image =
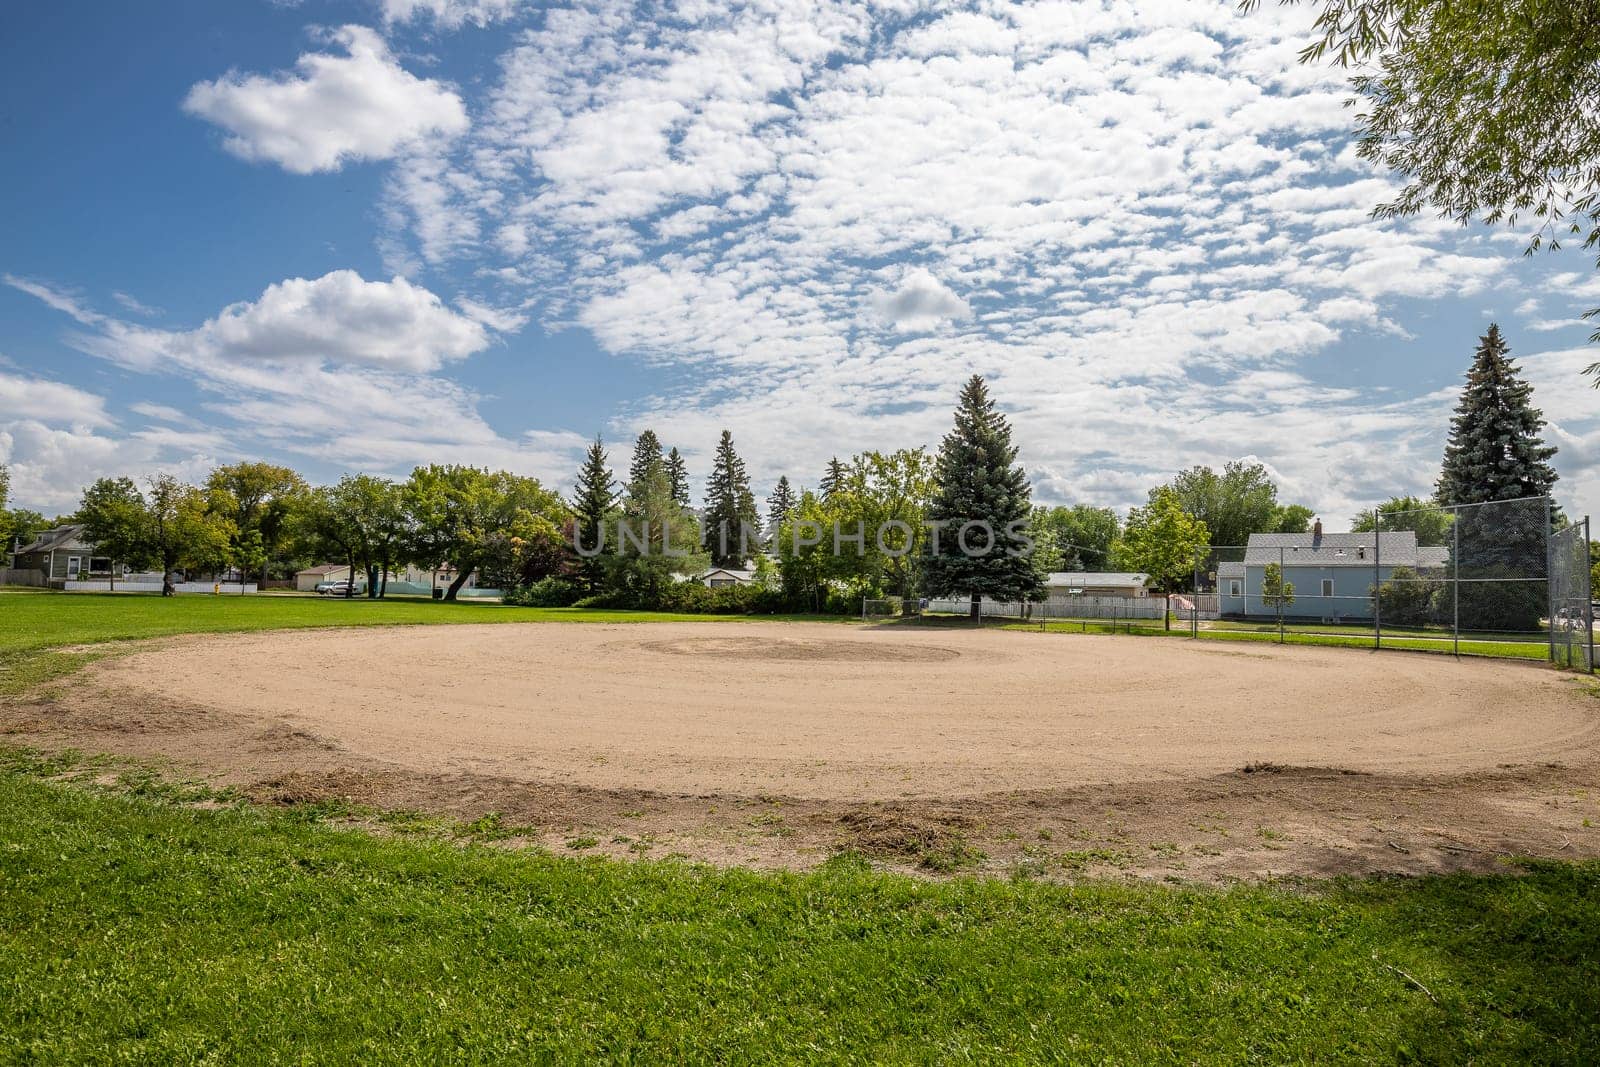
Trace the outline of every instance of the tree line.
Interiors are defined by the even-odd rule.
[[[422,465],[401,481],[361,473],[315,488],[290,468],[259,462],[220,466],[199,486],[160,474],[139,485],[129,478],[102,478],[87,489],[77,515],[102,552],[130,565],[286,576],[305,563],[334,559],[367,576],[367,596],[382,597],[390,570],[411,564],[450,575],[444,596],[452,600],[473,573],[519,602],[553,606],[578,604],[697,610],[848,610],[863,597],[951,596],[1019,601],[1041,597],[1047,574],[1059,571],[1142,571],[1158,593],[1186,590],[1199,560],[1211,546],[1243,546],[1253,532],[1307,532],[1312,509],[1282,501],[1266,466],[1245,461],[1183,469],[1120,520],[1112,509],[1087,505],[1035,506],[1006,418],[996,409],[982,377],[974,376],[962,389],[951,428],[934,452],[918,447],[831,458],[812,489],[780,476],[760,513],[748,471],[728,431],[722,432],[699,506],[694,505],[685,458],[648,429],[637,436],[620,479],[603,440],[591,443],[567,499],[528,477],[462,465]],[[1548,494],[1556,479],[1539,433],[1543,424],[1495,326],[1481,341],[1450,435],[1434,502],[1399,496],[1359,518],[1353,529],[1410,521],[1422,544],[1441,544],[1451,518],[1436,506]],[[1544,545],[1542,527],[1509,535],[1483,524],[1465,532],[1470,546],[1502,572]],[[715,567],[752,570],[751,583],[712,590],[684,579]],[[957,551],[960,530],[978,520],[990,531],[989,552]]]
[[[410,565],[448,574],[444,598],[453,600],[472,574],[517,602],[547,605],[589,604],[700,610],[848,610],[863,597],[959,596],[1014,601],[1040,597],[1047,573],[1064,570],[1152,569],[1159,547],[1172,555],[1189,551],[1173,537],[1207,536],[1206,519],[1225,531],[1268,520],[1284,526],[1306,509],[1278,508],[1275,490],[1261,465],[1229,464],[1220,475],[1202,466],[1183,472],[1122,524],[1113,510],[1085,505],[1036,507],[1006,419],[998,412],[981,376],[964,386],[951,428],[936,453],[919,447],[831,458],[812,489],[780,476],[760,513],[745,462],[723,430],[699,507],[692,502],[686,459],[647,428],[635,441],[620,481],[601,438],[590,445],[568,499],[528,477],[464,465],[421,465],[403,480],[359,473],[316,487],[288,467],[260,461],[219,465],[198,485],[163,472],[143,479],[101,477],[86,489],[77,512],[56,521],[80,521],[99,552],[132,569],[160,569],[168,592],[175,572],[288,577],[314,561],[337,561],[366,576],[366,596],[384,597],[389,573]],[[753,570],[749,584],[714,591],[683,579],[716,567]],[[7,536],[26,541],[49,524],[34,512],[4,512]],[[978,555],[954,550],[964,525],[976,521],[991,529],[993,543]],[[1169,499],[1187,516],[1181,530],[1171,524]]]

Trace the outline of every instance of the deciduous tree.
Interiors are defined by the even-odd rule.
[[[436,567],[448,561],[456,572],[443,597],[452,602],[473,572],[491,561],[503,548],[502,539],[525,534],[540,519],[558,523],[566,519],[566,507],[559,497],[531,478],[462,465],[431,465],[415,469],[404,488],[404,505],[414,527],[413,554],[421,564]]]
[[[1216,546],[1245,546],[1251,533],[1284,532],[1304,532],[1302,514],[1309,515],[1306,509],[1295,507],[1292,511],[1281,507],[1277,500],[1277,488],[1265,466],[1255,462],[1231,461],[1225,464],[1221,474],[1206,466],[1198,466],[1180,472],[1169,485],[1188,514],[1205,524]],[[1285,523],[1293,525],[1298,518],[1302,522],[1302,531],[1281,530]]]
[[[1040,572],[1107,570],[1110,550],[1120,531],[1120,523],[1112,509],[1080,505],[1034,508],[1030,521],[1030,533],[1036,542],[1035,555]]]
[[[295,509],[304,506],[308,489],[301,476],[290,468],[263,462],[242,462],[216,468],[209,475],[206,486],[211,506],[231,522],[235,530],[235,555],[250,557],[250,569],[258,573],[263,583],[268,579],[268,563],[275,558],[293,523]],[[245,546],[252,534],[256,535],[256,544]]]
[[[215,567],[227,563],[235,529],[230,519],[213,512],[203,491],[168,474],[161,474],[148,479],[145,497],[147,507],[151,555],[160,562],[163,573],[163,595],[173,595],[172,574],[181,567]]]
[[[1262,599],[1267,606],[1279,613],[1293,605],[1295,597],[1295,588],[1293,583],[1285,580],[1282,567],[1278,562],[1264,565],[1262,581]]]
[[[1351,532],[1396,531],[1408,530],[1414,532],[1418,544],[1424,546],[1445,546],[1451,544],[1452,513],[1436,503],[1410,495],[1400,495],[1386,500],[1374,510],[1363,511],[1351,521]]]
[[[1153,492],[1149,505],[1131,510],[1114,554],[1119,566],[1131,571],[1146,573],[1151,583],[1166,598],[1165,625],[1170,630],[1170,595],[1192,579],[1197,558],[1211,542],[1205,523],[1189,515],[1173,488],[1161,487]]]
[[[112,563],[111,588],[115,589],[116,565],[120,563],[140,569],[153,560],[151,518],[146,501],[131,478],[100,478],[86,489],[76,518],[85,525],[85,539],[96,546],[97,551],[109,557]]]

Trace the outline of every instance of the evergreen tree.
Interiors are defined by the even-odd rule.
[[[831,500],[834,496],[844,485],[848,476],[846,465],[835,456],[830,459],[826,472],[819,485],[819,496],[825,502]]]
[[[704,538],[715,567],[739,567],[747,556],[746,549],[759,543],[759,518],[745,465],[734,449],[730,432],[724,429],[718,445],[705,499]]]
[[[606,593],[629,606],[655,609],[681,576],[699,573],[706,569],[708,559],[696,544],[695,520],[672,497],[669,477],[662,467],[630,486],[622,504],[616,549],[605,557]]]
[[[1545,424],[1541,412],[1532,405],[1532,388],[1520,376],[1497,325],[1492,324],[1480,342],[1452,423],[1437,488],[1439,502],[1448,505],[1480,505],[1459,510],[1451,540],[1455,569],[1462,581],[1458,589],[1461,626],[1468,629],[1539,630],[1546,605],[1544,583],[1526,580],[1545,576],[1546,544],[1554,515],[1545,501],[1558,477],[1548,462],[1557,450],[1544,444],[1540,434]]]
[[[580,579],[591,593],[598,592],[605,574],[603,555],[616,550],[615,544],[606,545],[607,536],[615,540],[616,529],[608,529],[615,514],[618,498],[615,483],[601,439],[597,436],[589,449],[575,485],[572,506],[575,544],[581,549],[578,567]]]
[[[649,475],[667,470],[660,441],[652,430],[646,429],[637,437],[630,464],[628,484],[631,491],[634,486],[643,483]]]
[[[1031,600],[1043,594],[1042,580],[1033,567],[1026,529],[1030,514],[1030,489],[1024,470],[1014,464],[1017,452],[1008,422],[996,410],[981,376],[974,375],[963,388],[954,427],[943,439],[935,470],[936,487],[927,516],[936,525],[925,563],[925,587],[934,595],[970,595],[972,618],[981,617],[981,598],[986,595],[1001,601]]]
[[[781,476],[768,502],[769,508],[767,530],[771,536],[776,537],[780,528],[791,516],[797,504],[797,499],[791,488],[786,476]]]
[[[1443,504],[1464,504],[1548,495],[1558,477],[1548,462],[1557,449],[1545,445],[1540,435],[1545,423],[1541,412],[1532,406],[1532,386],[1521,378],[1497,325],[1492,323],[1481,340],[1454,416],[1437,487],[1437,497]]]
[[[673,447],[668,454],[666,461],[666,469],[669,479],[672,497],[676,504],[683,509],[689,509],[691,501],[689,483],[685,460],[677,448]]]

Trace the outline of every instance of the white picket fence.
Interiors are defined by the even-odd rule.
[[[1000,602],[985,599],[980,602],[980,612],[983,616],[1045,618],[1100,619],[1163,619],[1164,602],[1160,596],[1142,597],[1083,596],[1079,597],[1052,597],[1047,601],[1034,603]],[[929,600],[926,611],[938,613],[970,614],[970,601],[965,598],[938,598]]]
[[[240,583],[220,583],[199,581],[174,583],[177,593],[241,595]],[[160,581],[119,581],[115,583],[114,592],[161,592],[162,588]],[[66,591],[112,591],[112,584],[106,580],[73,580],[64,582]],[[257,592],[257,582],[246,582],[241,592],[248,594]]]

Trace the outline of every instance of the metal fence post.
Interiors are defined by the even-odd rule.
[[[1589,654],[1589,673],[1595,673],[1595,644],[1594,635],[1593,588],[1589,576],[1593,574],[1594,561],[1592,553],[1591,529],[1589,516],[1584,517],[1584,558],[1586,566],[1585,586],[1586,594],[1584,598]]]
[[[1196,551],[1193,562],[1193,572],[1191,588],[1191,639],[1198,637],[1198,603],[1200,579],[1200,561],[1199,552]]]
[[[1556,619],[1554,569],[1553,564],[1553,537],[1551,500],[1546,496],[1545,504],[1546,574],[1547,591],[1548,637],[1549,662],[1556,663],[1555,642],[1555,627]]]
[[[1459,515],[1452,510],[1452,524],[1453,546],[1452,550],[1453,570],[1452,590],[1453,594],[1453,653],[1459,659],[1459,620],[1460,550],[1460,532]]]
[[[1373,599],[1374,619],[1374,649],[1381,649],[1381,596],[1382,590],[1381,567],[1381,511],[1374,509],[1374,595]]]

